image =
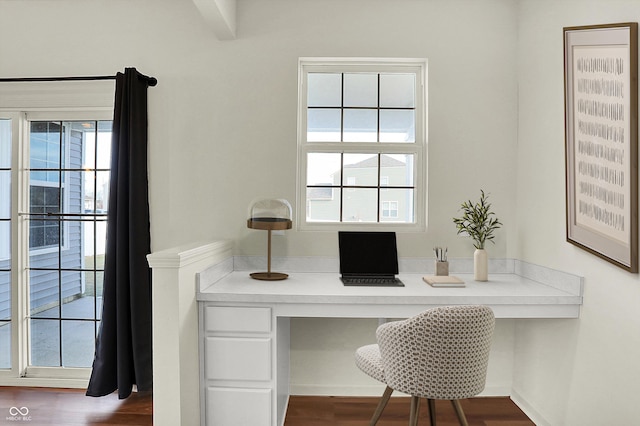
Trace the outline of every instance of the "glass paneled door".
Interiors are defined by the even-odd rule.
[[[108,203],[111,130],[111,121],[29,121],[28,204],[29,263],[28,267],[29,297],[29,367],[90,367],[93,360],[95,339],[99,325],[102,306],[102,288]]]
[[[4,113],[0,117],[0,377],[32,377],[85,378],[92,364],[96,337],[102,309],[102,283],[107,223],[106,219],[110,168],[111,121],[63,121],[37,120],[24,113]],[[52,373],[51,368],[67,368],[65,373]]]

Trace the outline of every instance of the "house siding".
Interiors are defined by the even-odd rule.
[[[0,321],[9,319],[10,315],[10,311],[11,295],[10,291],[11,273],[4,271],[10,268],[10,260],[0,260]]]
[[[82,250],[83,234],[81,221],[64,221],[63,246],[61,252],[57,248],[38,250],[34,250],[30,257],[30,299],[31,315],[58,305],[60,300],[66,301],[80,296],[83,291],[83,273],[79,271],[63,271],[67,269],[79,269],[84,267],[84,255]],[[68,192],[64,199],[66,203],[64,211],[70,213],[81,213],[83,208],[83,176],[81,171],[66,172],[64,191]],[[11,273],[0,273],[0,319],[10,319],[11,287]],[[82,136],[81,132],[71,131],[69,141],[69,163],[64,167],[81,170],[82,166]],[[0,269],[10,268],[9,260],[0,261]],[[59,273],[58,268],[63,270]]]

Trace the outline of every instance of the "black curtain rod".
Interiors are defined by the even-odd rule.
[[[75,77],[33,77],[11,78],[0,78],[0,82],[41,82],[64,81],[81,81],[104,80],[114,80],[117,76],[77,76]],[[149,86],[154,87],[157,83],[157,79],[153,77],[150,77],[140,74],[141,77],[145,78]]]

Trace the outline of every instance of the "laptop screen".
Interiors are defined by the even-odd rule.
[[[339,238],[340,273],[345,275],[377,276],[398,274],[398,264],[396,240],[395,232],[361,232],[339,231]]]

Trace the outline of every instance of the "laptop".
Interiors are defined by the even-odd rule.
[[[396,239],[395,232],[368,232],[338,231],[341,280],[345,286],[405,286],[396,276],[398,272],[398,263]]]

